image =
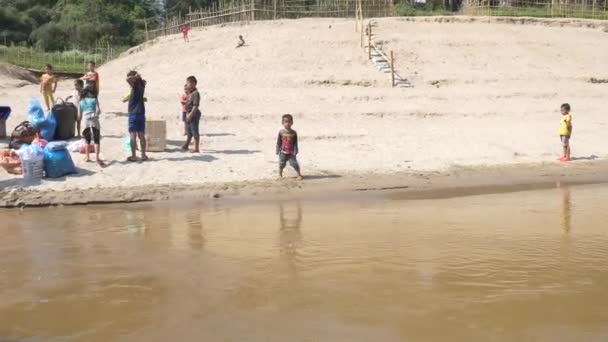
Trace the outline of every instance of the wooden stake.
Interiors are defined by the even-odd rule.
[[[144,18],[145,34],[145,41],[148,41],[149,39],[149,35],[147,22],[146,18]]]
[[[392,87],[395,87],[395,80],[394,63],[394,54],[392,50],[391,49],[390,56],[391,72],[391,76],[392,84],[391,82]]]
[[[371,23],[369,23],[368,26],[368,60],[371,60],[371,56],[372,44],[371,45],[372,38],[372,34]]]

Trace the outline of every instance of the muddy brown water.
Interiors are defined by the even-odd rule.
[[[593,186],[427,200],[401,200],[384,197],[364,197],[348,201],[270,202],[252,204],[168,203],[0,210],[0,341],[505,341],[608,341],[608,186]]]

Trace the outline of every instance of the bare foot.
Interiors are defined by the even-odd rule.
[[[188,151],[188,145],[183,145],[181,148],[182,151]]]
[[[105,167],[106,165],[101,159],[97,159],[97,164],[101,167]]]
[[[84,157],[84,162],[90,162],[90,158],[88,157]]]
[[[200,153],[200,151],[196,149],[192,149],[188,152],[193,153]]]
[[[141,161],[145,161],[149,160],[148,156],[146,155],[142,155],[141,157]]]
[[[295,178],[299,181],[303,180],[303,176],[300,175]]]

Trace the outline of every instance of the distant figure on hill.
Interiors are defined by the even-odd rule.
[[[191,30],[190,25],[189,23],[185,23],[182,27],[181,30],[183,34],[183,38],[185,42],[189,42],[189,31]]]
[[[99,74],[96,70],[96,63],[93,61],[89,61],[87,66],[88,70],[80,79],[84,81],[94,81],[95,83],[95,87],[96,95],[99,95]]]
[[[54,103],[54,94],[56,90],[57,86],[57,79],[53,72],[53,68],[52,65],[48,64],[45,67],[45,72],[40,78],[40,91],[42,95],[43,99],[45,103],[47,112],[50,111]]]
[[[237,48],[239,48],[245,46],[245,40],[244,40],[242,35],[239,35],[238,40],[239,38],[239,41],[236,47]]]

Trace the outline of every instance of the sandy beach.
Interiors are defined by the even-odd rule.
[[[523,24],[461,17],[451,20],[391,18],[376,20],[375,41],[383,43],[385,51],[395,50],[397,71],[415,86],[411,88],[391,88],[389,75],[377,70],[360,47],[353,19],[312,19],[263,22],[193,30],[189,45],[177,35],[161,38],[100,67],[102,155],[109,165],[106,169],[83,161],[81,155],[72,153],[80,174],[58,179],[45,179],[39,184],[25,185],[20,178],[0,172],[0,206],[88,203],[168,199],[183,195],[199,196],[286,193],[327,189],[374,189],[397,187],[416,189],[464,185],[455,174],[467,174],[468,186],[565,181],[604,181],[608,143],[605,137],[608,120],[605,114],[607,83],[591,83],[590,78],[607,79],[608,37],[605,27],[595,22],[531,21]],[[123,144],[127,128],[126,106],[120,99],[129,89],[124,75],[134,68],[147,80],[147,119],[167,121],[169,145],[164,153],[150,153],[151,162],[127,164]],[[183,141],[178,95],[188,75],[196,75],[203,98],[202,153],[195,155],[178,150]],[[309,179],[300,184],[294,180],[275,181],[277,165],[274,147],[282,113],[293,113],[300,138],[300,164]],[[10,129],[26,118],[27,98],[38,95],[38,85],[15,79],[16,75],[1,75],[9,80],[0,87],[0,103],[11,105],[14,111],[6,126]],[[574,162],[566,165],[555,161],[561,151],[557,134],[560,103],[572,104],[575,130],[572,142]],[[69,96],[73,81],[60,81],[56,96]],[[248,46],[235,50],[239,34],[244,36]]]

